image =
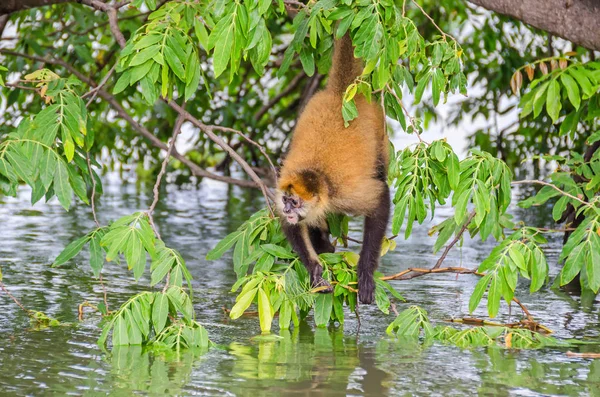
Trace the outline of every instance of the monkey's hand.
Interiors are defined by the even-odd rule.
[[[368,273],[359,273],[358,282],[358,295],[360,303],[365,304],[369,304],[373,303],[374,299],[375,291],[375,284],[374,279],[372,274]]]
[[[333,292],[333,288],[331,284],[327,280],[322,277],[322,268],[320,264],[314,267],[315,270],[310,274],[312,292],[323,293],[329,293]]]

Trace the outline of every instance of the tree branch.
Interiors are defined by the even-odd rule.
[[[276,104],[283,98],[290,94],[294,90],[295,90],[300,83],[306,75],[304,72],[301,72],[290,81],[286,88],[274,97],[257,112],[255,116],[255,120],[259,121],[268,111],[271,108]]]
[[[9,19],[9,15],[0,15],[0,38],[1,38],[5,28],[7,24]],[[5,38],[8,39],[14,39],[12,38]]]
[[[474,210],[470,215],[466,222],[464,223],[459,231],[451,242],[451,243],[447,245],[443,253],[436,263],[433,269],[438,269],[442,264],[451,248],[458,242],[464,233],[467,229],[473,218],[475,217],[476,213]]]
[[[515,18],[532,26],[550,33],[592,50],[600,50],[600,3],[596,0],[576,0],[572,1],[560,0],[467,0],[474,4],[507,16]]]
[[[443,268],[434,268],[430,269],[418,268],[410,268],[403,271],[394,275],[381,277],[382,280],[407,280],[425,275],[425,274],[438,273],[448,273],[467,274],[471,274],[482,275],[484,274],[477,273],[477,269],[472,269],[460,267],[447,267]]]
[[[110,29],[118,44],[122,48],[126,45],[126,41],[118,25],[117,8],[109,5],[98,0],[79,0],[82,4],[87,5],[96,9],[97,10],[102,11],[106,13],[108,17]]]
[[[521,180],[519,181],[515,181],[511,182],[512,185],[527,184],[537,184],[550,187],[556,190],[563,195],[577,201],[583,205],[588,207],[592,207],[592,205],[586,201],[578,197],[572,195],[562,190],[555,185],[544,181],[538,180]]]
[[[273,211],[270,204],[270,200],[274,198],[273,193],[268,189],[264,183],[247,162],[220,137],[212,132],[216,129],[229,130],[225,127],[213,126],[207,125],[201,122],[186,111],[174,101],[169,101],[168,104],[181,115],[201,130],[214,142],[230,155],[243,169],[248,175],[260,188],[265,196],[266,202],[273,215]]]
[[[157,204],[159,200],[159,191],[161,182],[164,175],[166,171],[166,168],[172,153],[175,146],[176,139],[180,132],[181,132],[181,128],[185,119],[184,117],[180,115],[176,119],[171,140],[168,146],[165,158],[161,165],[161,169],[157,177],[153,190],[154,197],[152,202],[147,212],[150,224],[157,238],[162,240],[162,239],[155,225],[153,217],[153,213]],[[168,280],[167,283],[168,286]]]
[[[72,2],[72,0],[3,0],[0,3],[0,14],[7,14],[18,11],[26,9],[35,8],[54,4]]]
[[[150,141],[155,146],[163,150],[169,149],[164,143],[148,130],[132,118],[116,99],[116,98],[103,89],[99,89],[97,94],[108,102],[122,119],[128,122],[136,132]],[[238,179],[216,174],[203,169],[184,156],[173,150],[172,156],[180,161],[189,168],[193,175],[207,178],[247,188],[259,188],[257,184],[251,181],[243,180]],[[6,50],[0,48],[0,54],[22,57],[28,59],[46,64],[57,65],[63,67],[91,87],[99,86],[91,79],[84,75],[72,66],[60,59],[48,58],[44,58],[32,55]]]

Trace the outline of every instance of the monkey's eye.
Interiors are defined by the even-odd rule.
[[[297,200],[291,199],[290,200],[291,202],[294,207],[298,207],[298,203]]]

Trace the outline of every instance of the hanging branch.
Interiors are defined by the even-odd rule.
[[[155,234],[158,239],[162,240],[161,236],[156,227],[153,217],[153,213],[157,204],[159,200],[159,191],[161,182],[166,170],[167,165],[171,156],[171,154],[175,145],[176,139],[179,134],[181,130],[181,127],[184,121],[184,117],[180,115],[177,117],[173,131],[172,137],[168,146],[167,152],[165,158],[162,163],[161,168],[156,180],[153,190],[154,198],[153,196],[153,201],[150,206],[146,213],[148,216],[149,222]],[[168,279],[167,282],[168,285]]]
[[[537,184],[550,187],[554,189],[563,195],[572,199],[578,202],[587,207],[593,208],[593,204],[589,203],[586,201],[580,198],[566,192],[555,185],[544,181],[538,180],[521,180],[519,181],[515,181],[511,182],[512,185],[529,184]]]
[[[26,309],[22,303],[15,297],[11,294],[2,282],[0,280],[0,289],[2,289],[18,306],[30,317],[32,317],[30,310]]]
[[[275,216],[270,201],[274,199],[274,195],[268,188],[247,162],[220,137],[214,133],[214,130],[228,130],[226,127],[212,126],[204,124],[190,114],[173,101],[169,101],[168,104],[182,116],[202,131],[214,142],[229,154],[244,170],[256,184],[260,187],[272,216]]]
[[[442,264],[451,248],[462,238],[462,236],[475,216],[477,212],[472,211],[469,217],[463,225],[452,241],[446,247],[440,258],[438,260],[435,265],[432,269],[439,269]]]

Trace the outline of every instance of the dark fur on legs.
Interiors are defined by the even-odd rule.
[[[384,183],[385,187],[380,197],[380,204],[372,215],[365,217],[363,245],[360,255],[360,259],[358,265],[358,279],[359,299],[361,303],[368,304],[373,303],[375,292],[375,282],[373,276],[374,272],[378,266],[381,249],[381,245],[385,234],[390,212],[390,206],[389,187]]]
[[[315,256],[318,252],[311,241],[310,233],[306,225],[299,224],[293,225],[282,222],[282,228],[287,238],[295,252],[299,255],[300,259],[307,269],[310,276],[312,288],[323,287],[327,287],[319,291],[321,293],[329,293],[333,291],[333,288],[329,282],[322,277],[323,269],[321,264]],[[319,232],[321,238],[319,241],[321,249],[325,245],[322,239],[323,233]],[[307,244],[311,244],[310,248]]]
[[[311,242],[317,254],[326,253],[335,253],[335,247],[331,243],[329,239],[329,230],[324,228],[310,227],[309,232]]]

